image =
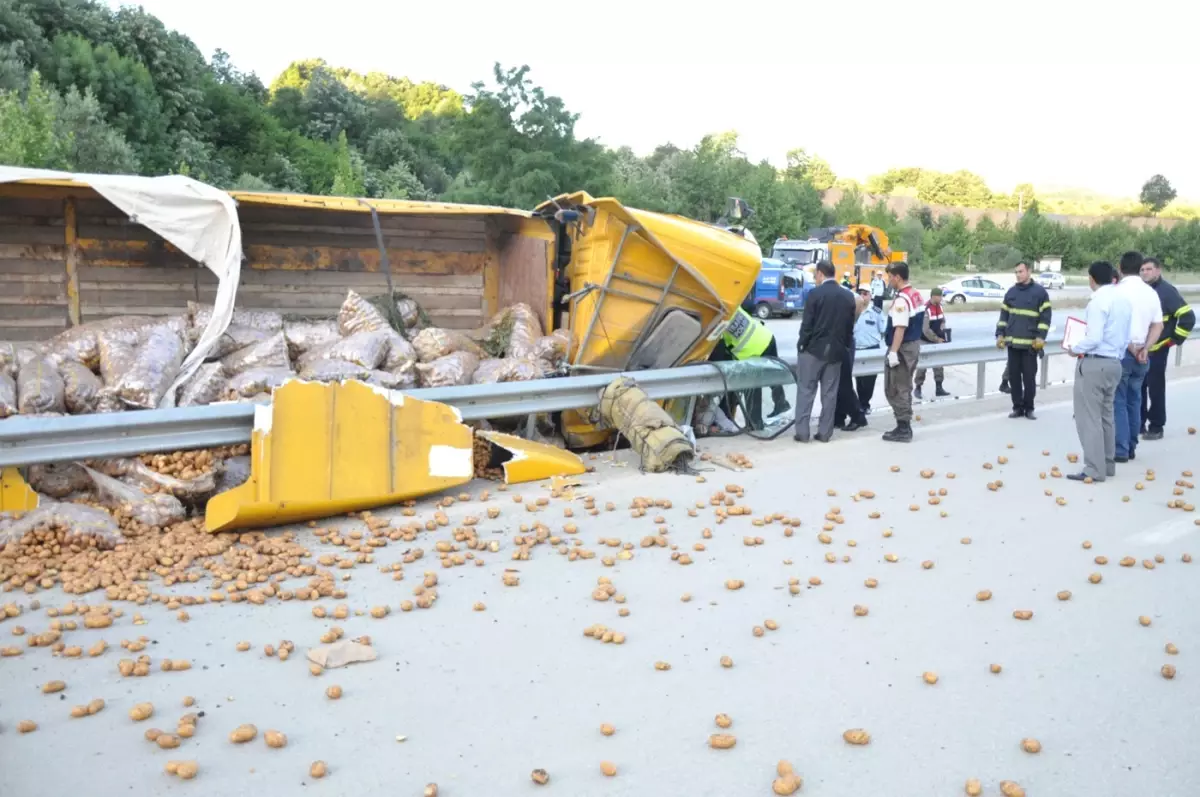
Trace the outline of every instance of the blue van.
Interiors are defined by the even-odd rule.
[[[763,258],[762,266],[753,291],[743,304],[744,308],[760,319],[765,320],[776,316],[791,317],[802,310],[807,292],[805,288],[809,278],[800,270],[782,261],[771,258]]]

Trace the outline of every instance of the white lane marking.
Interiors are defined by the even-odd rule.
[[[1173,542],[1200,530],[1190,518],[1167,520],[1149,529],[1136,533],[1125,538],[1126,543],[1138,545],[1164,544]]]

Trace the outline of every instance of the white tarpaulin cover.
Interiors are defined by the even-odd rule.
[[[236,204],[230,194],[181,175],[154,177],[83,174],[0,165],[0,182],[63,180],[87,185],[128,215],[131,221],[143,225],[213,272],[219,280],[212,317],[193,350],[184,361],[175,381],[166,392],[162,406],[173,406],[177,388],[197,369],[230,322],[240,278],[242,247]]]

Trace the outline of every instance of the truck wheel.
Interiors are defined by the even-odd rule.
[[[771,318],[772,313],[769,305],[765,303],[759,303],[755,309],[755,316],[761,320],[765,321]]]

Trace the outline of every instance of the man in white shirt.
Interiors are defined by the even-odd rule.
[[[1084,338],[1066,351],[1078,358],[1073,389],[1076,428],[1083,449],[1084,467],[1080,473],[1068,474],[1067,479],[1079,481],[1089,480],[1099,482],[1116,475],[1115,452],[1114,396],[1122,375],[1121,359],[1129,347],[1132,311],[1130,301],[1113,283],[1115,271],[1109,262],[1097,261],[1089,267],[1088,272],[1093,293],[1086,310],[1086,333]]]
[[[1156,343],[1163,329],[1163,313],[1158,293],[1141,279],[1140,271],[1145,259],[1138,251],[1128,251],[1120,259],[1121,278],[1116,290],[1129,300],[1131,307],[1130,342],[1121,360],[1122,374],[1114,399],[1115,445],[1115,461],[1120,464],[1134,459],[1141,422],[1142,387],[1149,369],[1149,351]]]

